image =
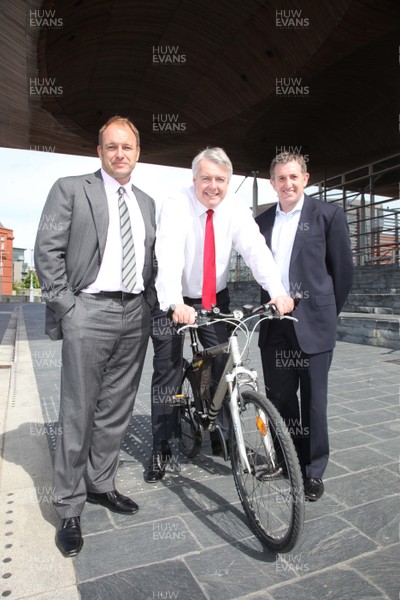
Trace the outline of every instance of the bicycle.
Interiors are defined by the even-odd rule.
[[[193,356],[190,361],[185,359],[181,389],[173,399],[179,405],[180,421],[180,432],[178,443],[182,452],[189,458],[195,457],[200,450],[206,431],[219,431],[225,460],[230,457],[235,485],[245,513],[255,534],[264,546],[276,552],[288,552],[294,547],[302,531],[304,520],[304,493],[302,476],[295,448],[284,421],[272,403],[259,391],[257,372],[244,366],[243,358],[248,348],[257,324],[250,330],[247,325],[248,321],[260,314],[264,319],[283,318],[295,319],[290,316],[281,317],[273,304],[268,304],[255,308],[246,306],[229,314],[222,314],[217,307],[210,310],[199,309],[195,325],[184,325],[178,331],[189,329]],[[199,350],[196,328],[223,321],[232,327],[228,342],[214,347]],[[212,399],[208,398],[209,382],[212,357],[223,352],[228,352],[227,362]],[[215,420],[227,395],[231,417],[229,450]],[[245,339],[244,350],[239,350],[238,332],[243,332]]]

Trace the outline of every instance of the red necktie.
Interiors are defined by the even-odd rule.
[[[203,277],[202,300],[202,304],[205,309],[211,309],[211,304],[216,305],[216,274],[215,251],[215,244],[213,222],[213,217],[214,211],[210,208],[207,212],[207,218],[205,230],[204,255],[203,260]]]

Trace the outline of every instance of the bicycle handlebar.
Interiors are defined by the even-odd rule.
[[[196,324],[199,325],[209,323],[211,319],[213,321],[221,319],[231,319],[235,321],[240,321],[245,318],[258,315],[271,319],[277,319],[286,318],[296,320],[296,319],[288,315],[281,317],[279,312],[275,304],[265,304],[255,307],[247,304],[241,307],[243,309],[236,309],[229,313],[222,313],[218,307],[214,307],[210,309],[205,309],[202,307],[196,307]],[[168,309],[166,314],[169,319],[171,319],[175,309],[175,305],[171,305]],[[294,299],[295,307],[296,308],[300,300],[300,298],[296,296]]]

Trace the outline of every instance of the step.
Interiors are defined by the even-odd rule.
[[[389,348],[398,350],[400,347],[400,315],[382,315],[362,313],[347,313],[345,312],[340,314],[338,321],[337,339],[342,341]]]
[[[388,295],[364,294],[359,294],[357,295],[351,294],[346,301],[344,308],[344,312],[357,313],[388,314],[400,314],[400,296]]]
[[[360,306],[356,304],[346,303],[345,307],[345,311],[351,313],[359,313],[376,314],[391,315],[395,314],[394,309],[390,308],[371,306]]]

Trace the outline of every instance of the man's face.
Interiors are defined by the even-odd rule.
[[[226,196],[228,189],[228,172],[226,168],[221,165],[207,159],[202,159],[199,164],[197,173],[193,180],[196,196],[199,201],[208,209],[215,208]]]
[[[295,207],[300,200],[304,192],[304,189],[307,185],[309,178],[309,173],[301,173],[301,167],[297,161],[292,161],[285,164],[283,163],[279,163],[275,166],[274,177],[271,181],[273,188],[277,192],[281,208],[284,212],[288,212],[295,208]]]
[[[129,127],[122,123],[115,122],[109,125],[103,133],[102,140],[102,145],[97,147],[98,154],[104,171],[123,185],[127,183],[139,157],[140,149],[137,145],[135,134]]]

